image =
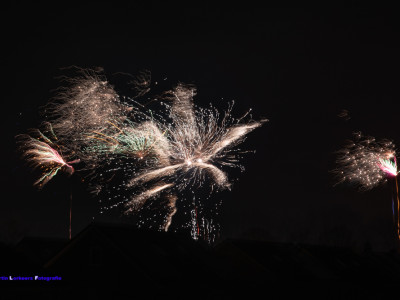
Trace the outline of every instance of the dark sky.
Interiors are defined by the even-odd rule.
[[[212,5],[164,6],[144,7],[131,1],[130,5],[95,4],[80,6],[52,7],[20,4],[4,9],[1,24],[3,92],[1,181],[3,185],[0,206],[1,237],[4,241],[19,235],[50,236],[67,236],[69,187],[63,177],[57,178],[40,192],[33,189],[17,158],[14,139],[15,135],[40,124],[39,111],[59,85],[58,76],[63,75],[62,68],[74,65],[81,67],[104,67],[106,74],[124,72],[134,74],[143,69],[151,70],[154,81],[167,78],[171,85],[179,82],[194,83],[198,87],[197,105],[206,106],[210,101],[222,109],[229,100],[235,100],[234,114],[239,115],[252,107],[254,119],[267,118],[271,121],[250,134],[242,148],[257,151],[243,159],[246,171],[232,174],[236,179],[232,192],[213,195],[217,199],[223,198],[221,225],[223,237],[259,236],[270,240],[362,247],[368,240],[375,250],[387,250],[393,247],[394,240],[391,211],[391,183],[361,194],[349,185],[334,186],[335,180],[330,172],[335,166],[335,153],[355,131],[400,143],[400,135],[397,130],[397,114],[399,107],[399,21],[395,13],[390,11],[352,9],[318,11],[237,6],[216,7]],[[77,233],[97,216],[97,204],[77,178],[72,180],[74,199],[74,229]],[[351,118],[347,120],[337,116],[344,109],[348,110]],[[119,221],[118,212],[100,220]]]

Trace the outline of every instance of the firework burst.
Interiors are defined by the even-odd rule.
[[[180,171],[186,180],[180,180],[178,185],[180,189],[184,189],[188,184],[201,185],[205,173],[212,179],[212,185],[223,189],[230,186],[227,176],[217,165],[239,167],[238,152],[233,150],[235,146],[244,141],[245,135],[263,124],[266,120],[256,121],[240,124],[241,119],[234,119],[231,114],[232,106],[231,104],[221,120],[218,111],[212,107],[208,109],[194,107],[193,100],[195,93],[194,87],[180,84],[174,90],[169,92],[165,100],[171,100],[172,104],[166,104],[171,121],[166,127],[169,144],[168,150],[169,164],[152,170],[147,170],[140,175],[132,179],[129,184],[133,185],[139,182],[146,182],[167,176],[178,175]]]
[[[34,130],[39,137],[40,138],[34,138],[29,135],[24,134],[17,136],[17,143],[19,144],[23,159],[26,160],[33,169],[40,169],[42,174],[38,180],[33,184],[41,188],[47,183],[61,170],[63,170],[70,175],[74,173],[74,169],[71,164],[79,162],[79,159],[67,162],[66,162],[61,153],[61,147],[53,142],[41,132],[38,130]]]
[[[238,157],[241,152],[232,148],[244,141],[245,135],[261,125],[268,120],[256,121],[250,121],[246,123],[239,123],[245,116],[239,119],[234,119],[231,114],[232,108],[231,104],[221,119],[217,110],[212,107],[205,109],[196,107],[193,102],[196,91],[193,86],[179,84],[175,89],[165,94],[164,103],[171,120],[168,124],[164,125],[169,145],[158,151],[165,154],[164,164],[154,166],[136,174],[128,183],[128,187],[149,185],[149,189],[134,197],[126,204],[130,207],[136,207],[135,202],[141,202],[153,195],[152,191],[168,190],[172,193],[201,186],[207,181],[211,186],[211,192],[215,189],[230,189],[230,184],[227,174],[220,168],[224,166],[241,167]],[[172,215],[176,213],[175,201],[169,203],[171,214],[167,219],[165,228],[168,228],[171,222]]]
[[[365,137],[360,133],[356,133],[354,141],[350,141],[347,146],[338,152],[337,164],[340,166],[336,171],[340,178],[340,182],[347,181],[357,184],[363,190],[368,190],[373,188],[385,181],[387,174],[391,174],[396,163],[389,160],[395,156],[395,146],[391,141],[387,140],[376,141],[376,139],[372,137]]]
[[[392,204],[393,208],[393,216],[395,224],[397,236],[400,242],[400,203],[397,178],[398,173],[395,146],[391,141],[386,140],[382,140],[378,142],[373,137],[363,137],[360,132],[355,135],[355,141],[351,141],[345,148],[340,151],[337,162],[340,167],[335,171],[341,178],[340,182],[347,181],[358,184],[362,190],[368,190],[373,188],[386,181],[388,177],[394,178],[396,189],[397,213],[394,208],[394,200]]]
[[[380,168],[387,176],[392,177],[396,177],[398,173],[397,166],[397,162],[395,157],[391,154],[392,155],[389,155],[393,157],[393,161],[389,159],[381,158],[381,157],[378,159],[379,161],[378,165]]]
[[[166,205],[167,209],[167,214],[160,229],[168,230],[177,211],[177,193],[182,203],[182,192],[196,190],[200,187],[206,186],[210,187],[209,193],[218,190],[230,189],[231,185],[224,167],[239,167],[242,171],[244,167],[239,164],[240,155],[246,152],[234,147],[244,141],[247,134],[261,125],[268,120],[255,121],[251,120],[244,122],[249,113],[238,119],[232,117],[232,102],[222,116],[214,107],[200,108],[194,105],[193,98],[196,94],[195,88],[189,85],[179,84],[176,88],[163,94],[158,102],[162,105],[161,113],[157,114],[152,111],[147,110],[135,100],[128,117],[114,123],[105,119],[104,123],[111,124],[86,135],[86,155],[103,159],[102,172],[96,172],[101,178],[103,184],[95,189],[97,194],[105,189],[108,200],[116,199],[116,190],[120,195],[117,202],[105,210],[123,204],[128,214],[140,211],[146,202],[159,198],[169,199]],[[122,180],[113,186],[117,172]],[[203,221],[209,227],[212,222]]]
[[[68,146],[69,149],[73,151],[83,160],[90,165],[101,161],[101,157],[94,155],[94,152],[89,153],[83,150],[89,148],[92,140],[88,136],[100,139],[106,139],[107,143],[112,143],[112,139],[107,139],[104,132],[112,131],[114,124],[122,121],[131,108],[123,104],[120,100],[118,95],[113,88],[101,74],[100,71],[86,70],[80,70],[78,77],[65,79],[66,86],[59,88],[56,96],[45,106],[44,113],[46,118],[52,125],[61,143]]]
[[[36,183],[43,185],[53,177],[63,168],[68,172],[75,172],[70,162],[66,162],[63,153],[72,153],[82,162],[80,171],[87,171],[87,177],[94,186],[93,190],[113,203],[102,206],[107,209],[121,205],[125,206],[127,214],[139,212],[148,203],[157,198],[164,199],[166,214],[159,229],[168,230],[177,211],[177,202],[185,202],[182,198],[185,190],[191,192],[193,201],[187,201],[192,206],[192,223],[196,225],[196,239],[200,232],[198,216],[201,211],[202,200],[195,201],[194,191],[204,187],[209,189],[207,199],[214,190],[230,189],[231,183],[224,167],[237,167],[243,170],[239,157],[245,152],[235,147],[245,140],[247,134],[259,127],[268,120],[252,121],[249,112],[237,120],[232,115],[233,101],[222,115],[210,104],[210,108],[200,108],[195,105],[193,99],[196,94],[196,87],[189,85],[179,84],[173,89],[153,98],[147,97],[145,106],[138,102],[150,89],[150,73],[143,73],[130,82],[137,96],[121,98],[99,71],[81,70],[78,77],[66,80],[67,86],[58,90],[58,95],[44,108],[44,114],[49,122],[53,124],[51,131],[54,137],[58,136],[56,144],[43,135],[41,140],[25,136],[24,155],[34,166],[42,168],[44,174]],[[207,228],[207,236],[211,236],[210,231],[214,223],[203,218],[202,222]],[[146,107],[150,104],[160,106],[157,112]]]

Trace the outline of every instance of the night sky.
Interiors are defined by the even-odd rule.
[[[374,250],[385,251],[395,247],[391,209],[392,183],[361,193],[353,186],[345,184],[334,186],[335,153],[356,130],[380,138],[388,138],[400,145],[400,133],[397,120],[400,100],[399,20],[394,11],[368,11],[357,9],[318,11],[235,6],[191,5],[180,7],[160,6],[146,7],[132,3],[131,5],[94,4],[83,6],[54,7],[17,5],[3,10],[2,27],[2,154],[1,165],[0,239],[9,243],[25,236],[67,237],[69,193],[73,189],[73,230],[75,234],[94,220],[112,222],[130,222],[128,217],[120,217],[121,211],[115,210],[105,216],[99,217],[97,200],[91,196],[78,177],[67,179],[61,175],[55,178],[41,192],[32,187],[32,179],[18,158],[14,136],[38,126],[41,120],[39,110],[54,94],[66,66],[103,67],[106,75],[121,72],[135,74],[144,69],[151,71],[153,80],[162,82],[165,78],[170,87],[179,82],[195,84],[199,90],[194,102],[200,106],[206,106],[211,102],[222,111],[230,100],[235,100],[234,115],[239,116],[252,107],[254,119],[269,118],[269,123],[249,134],[241,148],[256,151],[242,160],[246,172],[227,172],[234,183],[232,191],[213,194],[214,199],[223,199],[220,220],[223,238],[233,237],[266,239],[272,241],[336,245],[362,249],[368,241]],[[338,117],[345,110],[349,112],[349,117]]]

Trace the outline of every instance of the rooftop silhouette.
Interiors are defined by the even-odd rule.
[[[56,295],[60,289],[66,297],[75,295],[76,289],[84,289],[95,295],[134,295],[139,292],[144,292],[151,297],[170,295],[184,291],[199,292],[194,296],[225,296],[257,290],[265,286],[275,290],[279,285],[296,286],[301,289],[314,285],[314,292],[326,286],[336,286],[338,293],[345,293],[359,284],[372,283],[374,287],[382,284],[395,286],[400,279],[400,256],[397,252],[378,253],[367,249],[362,253],[346,248],[240,239],[227,239],[212,246],[195,241],[184,235],[138,229],[130,225],[97,223],[92,223],[70,240],[25,238],[13,248],[1,246],[1,276],[61,276],[63,280],[46,284],[57,288],[43,291],[43,283],[31,282],[17,282],[32,291],[44,295]],[[361,296],[367,290],[359,288],[356,293]],[[281,291],[285,293],[295,292],[289,289]]]

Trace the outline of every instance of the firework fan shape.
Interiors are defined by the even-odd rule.
[[[29,135],[25,134],[17,136],[17,142],[19,145],[20,150],[22,154],[22,158],[28,162],[32,169],[40,169],[42,174],[38,180],[33,184],[41,188],[53,178],[60,170],[64,170],[67,174],[72,175],[75,171],[71,164],[79,162],[79,159],[67,162],[66,162],[61,154],[61,147],[53,142],[41,132],[38,130],[31,130],[40,138],[34,138]]]
[[[393,161],[389,159],[379,158],[379,162],[378,165],[383,172],[388,176],[392,177],[396,177],[398,173],[397,166],[397,162],[395,157],[393,155]],[[388,156],[392,156],[390,153]]]

